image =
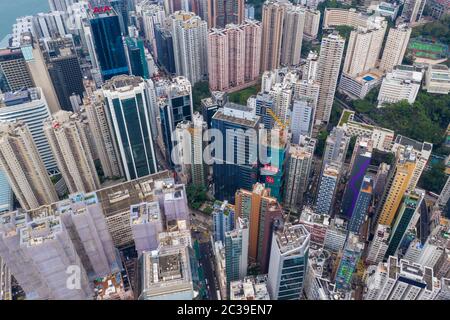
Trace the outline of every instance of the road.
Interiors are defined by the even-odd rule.
[[[212,246],[208,232],[193,232],[193,238],[198,241],[200,254],[199,265],[202,268],[205,281],[203,285],[206,286],[207,298],[209,300],[218,300],[217,292],[218,285],[215,274],[214,257]]]

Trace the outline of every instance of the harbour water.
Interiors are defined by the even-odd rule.
[[[7,35],[12,32],[12,26],[15,22],[18,17],[36,14],[36,13],[49,11],[48,0],[0,0],[0,41]]]

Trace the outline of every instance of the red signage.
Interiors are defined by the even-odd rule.
[[[267,182],[265,183],[273,184],[274,182],[274,178],[270,176],[266,176],[265,181]]]
[[[103,6],[101,7],[94,7],[93,9],[93,13],[96,14],[106,13],[112,11],[111,7],[109,6]]]

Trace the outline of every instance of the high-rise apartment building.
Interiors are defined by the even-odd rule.
[[[208,24],[209,28],[223,28],[229,24],[240,24],[244,21],[245,15],[245,0],[207,0],[209,5],[208,16]]]
[[[242,280],[247,274],[249,242],[249,223],[247,219],[238,217],[236,221],[236,226],[234,230],[225,233],[225,264],[226,280],[227,292],[229,292],[231,281]]]
[[[93,158],[93,152],[90,147],[89,140],[88,124],[80,114],[75,114],[65,111],[59,111],[53,115],[44,122],[44,131],[58,165],[60,171],[68,188],[70,193],[83,192],[90,192],[100,188],[100,183],[95,166]]]
[[[11,187],[22,208],[27,209],[31,209],[57,201],[58,199],[55,189],[49,178],[48,174],[28,127],[24,122],[20,121],[15,123],[10,123],[6,122],[1,124],[0,151],[0,163]]]
[[[98,99],[92,98],[86,102],[83,107],[84,107],[91,133],[98,155],[104,175],[109,178],[118,177],[123,176],[122,169],[121,160],[119,153],[118,147],[108,122],[108,118],[105,107],[105,104],[102,97]]]
[[[350,141],[350,138],[345,131],[345,130],[339,127],[332,128],[332,130],[328,137],[327,137],[325,145],[325,149],[323,157],[323,163],[333,162],[341,166],[345,161],[345,159]]]
[[[333,205],[334,196],[336,188],[340,174],[340,166],[334,162],[330,162],[325,164],[320,180],[316,202],[316,212],[320,214],[329,214],[331,209]]]
[[[305,39],[312,40],[316,39],[318,35],[320,24],[320,19],[321,15],[319,10],[315,10],[311,8],[308,8],[304,10],[305,14],[305,20],[303,34],[305,38]]]
[[[274,231],[271,243],[271,250],[267,284],[271,298],[275,300],[299,300],[302,295],[303,286],[305,278],[308,261],[308,256],[310,241],[310,234],[303,225],[299,224],[296,225],[286,224],[278,230]]]
[[[235,90],[249,85],[255,81],[259,75],[259,71],[261,43],[261,26],[260,22],[253,20],[247,20],[240,25],[231,24],[222,29],[211,29],[209,33],[208,50],[209,82],[211,91],[227,91],[231,89]]]
[[[200,81],[206,79],[208,72],[208,36],[207,23],[194,13],[183,11],[178,11],[170,15],[169,19],[172,26],[172,34],[174,54],[176,70],[177,75],[185,76],[193,85]]]
[[[252,191],[241,189],[236,192],[235,209],[235,213],[237,217],[241,217],[247,219],[249,223],[249,241],[248,254],[249,262],[255,263],[256,261],[260,265],[262,272],[266,272],[269,264],[270,250],[270,245],[272,237],[272,231],[274,227],[278,222],[282,215],[282,209],[276,198],[270,196],[270,189],[266,188],[261,183],[257,183],[253,186]]]
[[[284,191],[284,201],[283,199],[284,208],[291,210],[295,212],[302,207],[304,194],[309,183],[310,174],[316,140],[314,139],[306,137],[302,137],[302,141],[298,145],[292,144],[288,150],[286,175]]]
[[[386,42],[380,62],[379,68],[381,71],[388,72],[392,71],[395,66],[401,64],[407,48],[410,36],[412,29],[406,24],[402,24],[390,29],[388,35]]]
[[[130,180],[157,172],[156,158],[153,143],[153,139],[150,119],[151,115],[149,113],[151,109],[147,84],[142,78],[138,77],[122,75],[115,77],[104,84],[102,89],[106,102],[106,107],[108,120],[117,143],[125,175],[128,180]]]
[[[53,173],[58,172],[57,164],[53,155],[50,147],[43,130],[44,121],[50,116],[50,110],[45,96],[41,88],[31,88],[26,90],[5,93],[0,99],[0,121],[8,121],[10,122],[23,121],[28,127],[39,154],[48,172]]]
[[[401,18],[402,18],[408,23],[413,23],[417,22],[421,19],[425,6],[427,2],[426,0],[407,0],[404,2],[403,9],[401,14]]]
[[[369,246],[367,255],[366,262],[370,264],[377,264],[383,261],[386,252],[389,244],[390,231],[390,227],[382,224],[378,224],[372,240]]]
[[[311,136],[314,124],[314,120],[315,110],[314,101],[308,98],[301,98],[294,99],[292,106],[291,121],[290,127],[292,134],[292,143],[299,143],[300,136]]]
[[[92,36],[93,46],[95,49],[95,60],[98,62],[102,77],[104,81],[108,80],[115,76],[129,73],[124,46],[123,44],[121,26],[119,17],[115,10],[108,6],[104,7],[104,9],[98,11],[94,10],[89,13],[89,20]]]
[[[304,30],[305,18],[305,11],[303,7],[297,6],[292,6],[285,14],[282,33],[282,39],[280,57],[280,64],[284,66],[294,66],[299,65],[300,61],[301,50]]]
[[[381,17],[375,17],[371,23],[370,27],[366,28],[360,27],[356,30],[351,31],[348,44],[342,72],[352,77],[358,76],[364,72],[376,67],[378,60],[387,26],[387,22]]]
[[[330,116],[340,69],[341,61],[344,49],[345,41],[342,37],[336,34],[330,34],[322,38],[318,64],[317,76],[316,80],[320,85],[318,103],[315,118],[317,122],[328,122]]]
[[[280,64],[280,52],[282,40],[284,18],[286,10],[290,3],[276,0],[272,0],[264,3],[262,10],[262,33],[261,56],[261,71],[263,72],[269,70],[277,69]]]

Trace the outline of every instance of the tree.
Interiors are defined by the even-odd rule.
[[[439,194],[445,184],[447,179],[447,175],[445,173],[445,165],[441,162],[435,163],[437,164],[432,164],[429,170],[423,172],[418,183],[419,187],[432,192]]]
[[[209,88],[209,83],[206,81],[201,81],[203,82],[198,82],[194,85],[192,89],[193,105],[194,111],[202,112],[201,111],[201,100],[210,96],[211,94]]]
[[[325,146],[326,138],[327,140],[328,132],[324,130],[322,131],[320,131],[317,138],[317,142],[315,150],[315,152],[314,152],[316,156],[321,157],[323,154]]]
[[[205,187],[198,185],[191,184],[186,187],[186,192],[188,200],[189,205],[194,209],[198,210],[202,204],[204,202],[208,199],[207,195],[207,191]]]

